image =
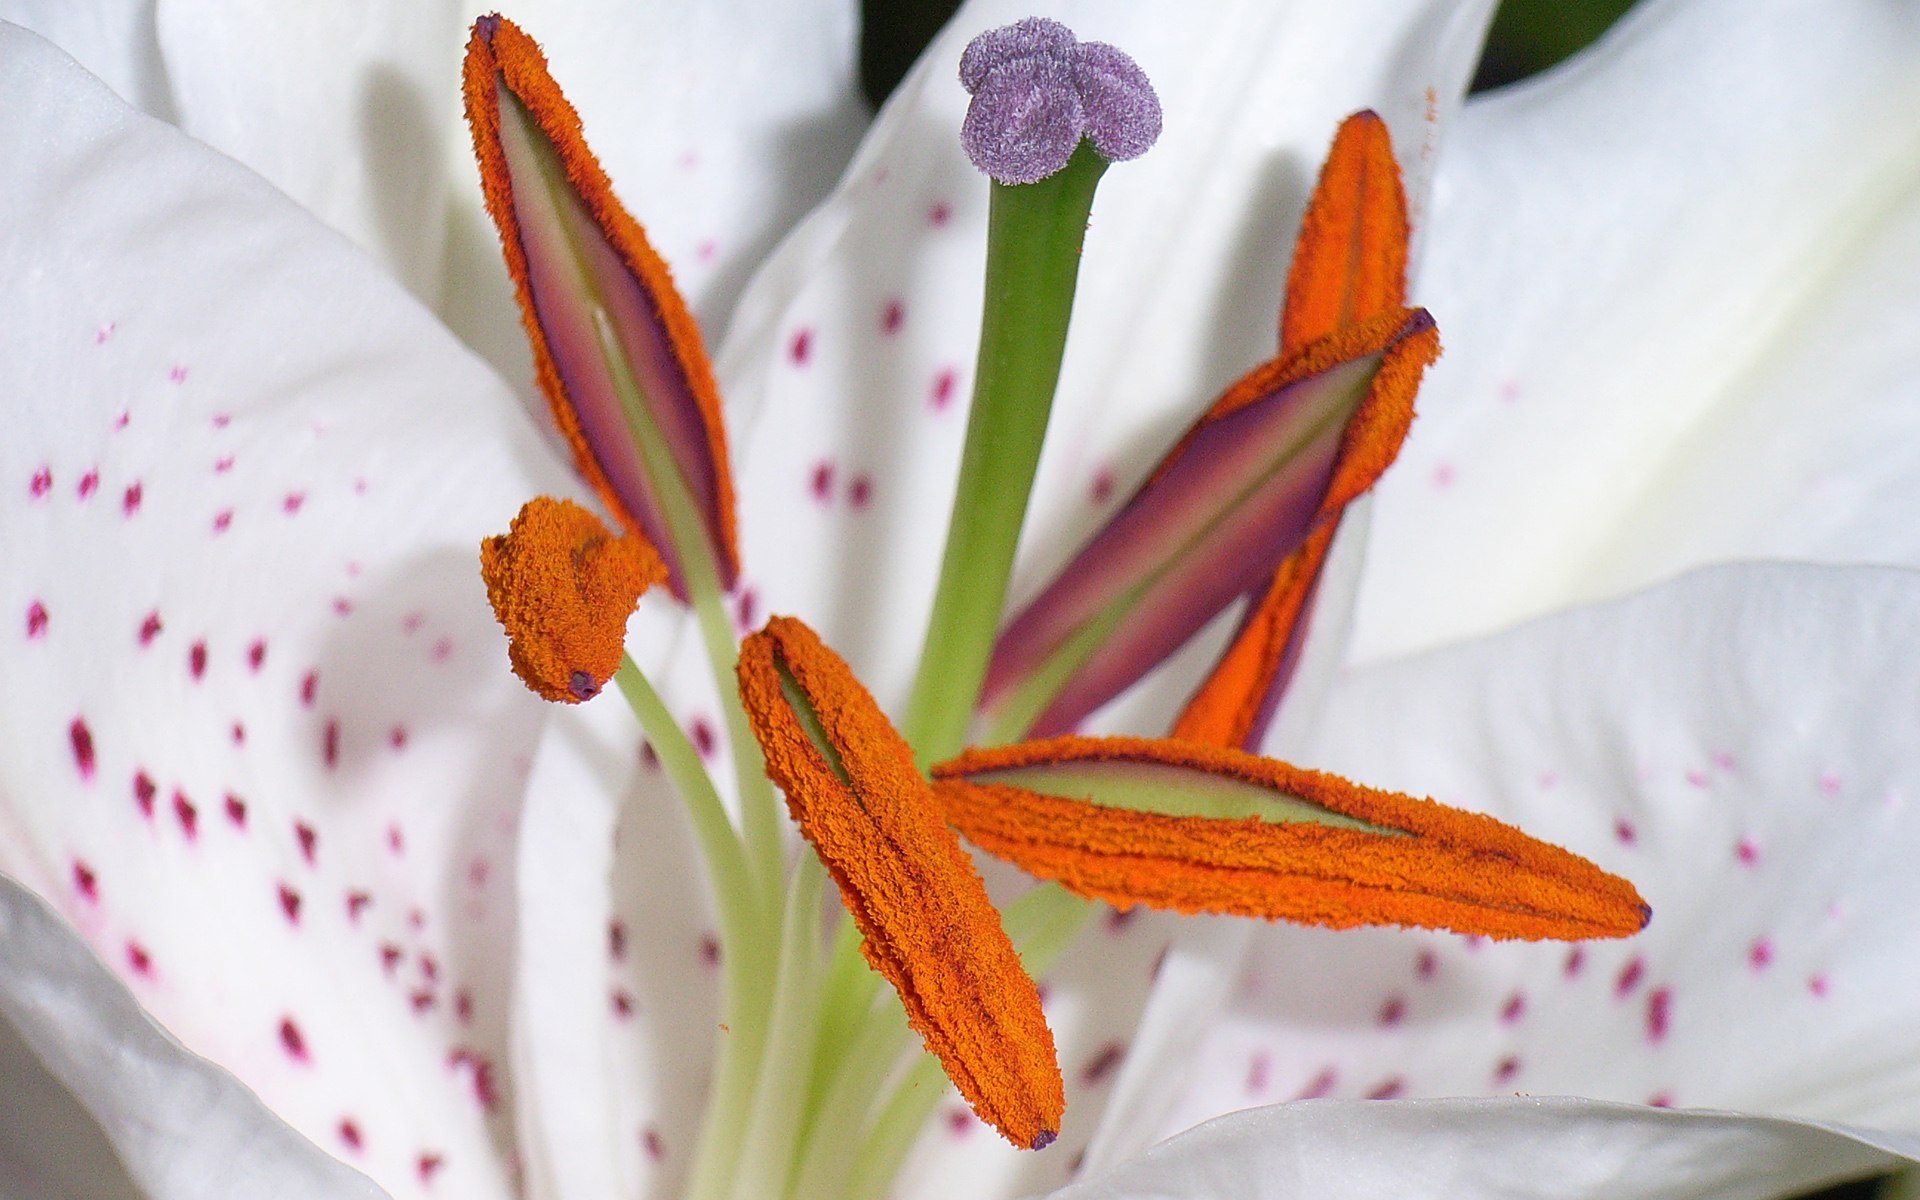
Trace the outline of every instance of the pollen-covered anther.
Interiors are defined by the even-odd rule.
[[[1568,852],[1486,817],[1233,750],[1170,739],[1064,737],[968,753],[934,768],[935,788],[948,821],[976,846],[1077,893],[1111,903],[1261,917],[1344,928],[1362,925],[1418,926],[1502,938],[1573,940],[1630,936],[1645,925],[1650,911],[1631,884]]]
[[[638,533],[614,537],[592,513],[573,502],[541,496],[526,502],[506,534],[486,539],[481,546],[481,570],[495,614],[509,636],[509,657],[514,670],[533,691],[550,700],[576,704],[596,696],[620,664],[626,622],[646,589],[667,579],[665,567],[655,549]]]
[[[1163,122],[1159,102],[1148,78],[1131,57],[1108,43],[1079,43],[1067,26],[1045,18],[1034,17],[978,35],[964,51],[959,68],[961,83],[973,97],[962,126],[962,142],[973,164],[1002,184],[1030,184],[1060,171],[1084,136],[1107,161],[1123,161],[1142,155],[1157,139]]]
[[[768,774],[786,792],[790,812],[836,882],[863,937],[863,954],[896,988],[912,1025],[979,1116],[1019,1147],[1040,1149],[1055,1139],[1064,1105],[1063,1084],[1035,985],[1026,974],[974,867],[943,819],[928,784],[915,768],[911,751],[843,661],[797,619],[776,617],[742,645],[738,669],[742,701],[766,756]]]

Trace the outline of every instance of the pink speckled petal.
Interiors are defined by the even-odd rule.
[[[138,1000],[46,902],[7,877],[0,875],[0,1065],[0,1182],[11,1194],[169,1200],[231,1200],[269,1195],[295,1200],[384,1200],[380,1189],[294,1132],[228,1072],[183,1048],[142,1010]]]
[[[1748,565],[1710,568],[1616,604],[1568,612],[1502,635],[1360,672],[1337,687],[1313,763],[1383,787],[1413,787],[1516,823],[1634,881],[1655,912],[1645,933],[1618,943],[1524,948],[1385,930],[1328,938],[1307,930],[1261,929],[1230,1006],[1202,1046],[1193,1088],[1161,1129],[1167,1133],[1224,1110],[1300,1096],[1574,1094],[1619,1101],[1722,1108],[1891,1129],[1920,1125],[1920,938],[1910,917],[1920,897],[1908,850],[1920,837],[1920,665],[1888,648],[1920,643],[1920,575],[1899,569]]]
[[[0,29],[0,85],[10,170],[0,212],[10,230],[1,375],[0,538],[7,548],[0,626],[0,866],[50,901],[173,1035],[236,1076],[301,1133],[403,1197],[433,1190],[482,1197],[507,1195],[505,1060],[514,823],[522,778],[543,711],[512,678],[474,566],[479,538],[502,529],[525,496],[567,486],[508,391],[371,261],[253,174],[167,126],[131,111],[51,46],[12,27]]]
[[[1683,1113],[1565,1098],[1413,1101],[1318,1101],[1257,1109],[1224,1117],[1153,1148],[1135,1159],[1053,1194],[1056,1200],[1115,1200],[1143,1196],[1221,1200],[1275,1200],[1307,1194],[1326,1200],[1365,1200],[1386,1195],[1435,1200],[1494,1200],[1535,1195],[1574,1200],[1662,1200],[1680,1195],[1755,1200],[1805,1194],[1827,1185],[1913,1166],[1920,1157],[1920,1138],[1723,1113]]]

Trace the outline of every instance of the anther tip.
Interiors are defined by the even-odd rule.
[[[1652,912],[1650,905],[1643,902],[1636,907],[1640,918],[1640,928],[1643,929],[1650,923]]]
[[[569,678],[569,690],[576,699],[583,702],[596,696],[601,689],[601,685],[588,672],[581,670],[573,670]]]
[[[490,46],[497,32],[502,19],[498,13],[490,13],[477,18],[475,22],[475,30],[479,37]]]
[[[1057,1133],[1053,1130],[1044,1129],[1035,1135],[1029,1148],[1036,1151],[1041,1150],[1054,1143],[1057,1138]]]

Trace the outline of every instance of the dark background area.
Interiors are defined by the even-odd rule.
[[[1517,81],[1556,63],[1594,40],[1631,7],[1634,0],[1504,0],[1497,11],[1471,90],[1480,91]],[[868,100],[876,109],[898,83],[917,56],[957,8],[960,0],[862,0],[861,83]]]

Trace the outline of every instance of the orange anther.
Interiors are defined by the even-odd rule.
[[[666,579],[665,567],[651,545],[637,532],[615,538],[591,512],[570,501],[541,496],[526,502],[506,534],[486,539],[481,546],[481,570],[494,612],[510,638],[509,657],[514,670],[533,691],[550,700],[577,704],[596,695],[619,666],[627,620],[645,589]]]
[[[776,617],[743,644],[738,668],[742,700],[766,756],[768,775],[785,791],[791,813],[836,882],[864,938],[863,954],[895,986],[913,1027],[981,1118],[1021,1148],[1042,1148],[1056,1136],[1065,1101],[1053,1043],[1037,996],[965,851],[945,823],[928,784],[915,768],[912,753],[847,666],[797,619]]]

